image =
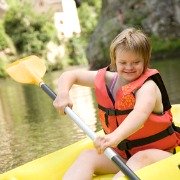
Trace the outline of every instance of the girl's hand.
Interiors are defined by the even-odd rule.
[[[72,108],[73,104],[69,96],[70,95],[66,93],[62,93],[62,91],[60,95],[59,93],[56,98],[53,102],[54,107],[58,110],[61,115],[64,115],[65,114],[64,110],[66,106],[67,108],[67,106],[71,108]]]
[[[107,147],[117,147],[117,146],[119,143],[118,139],[116,138],[115,134],[111,133],[110,134],[102,136],[97,136],[99,137],[95,138],[94,143],[95,148],[96,148],[98,153],[101,154],[102,154]]]

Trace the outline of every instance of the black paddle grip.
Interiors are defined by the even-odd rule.
[[[54,91],[50,89],[46,84],[42,83],[41,85],[40,83],[40,86],[43,90],[45,92],[50,96],[48,97],[51,97],[54,101],[57,95],[53,92]]]
[[[128,179],[133,180],[140,180],[140,178],[128,167],[118,155],[114,156],[110,159],[117,165],[118,165],[118,166],[121,170],[128,178]]]

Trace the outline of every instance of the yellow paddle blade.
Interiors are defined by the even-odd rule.
[[[43,60],[38,57],[34,55],[32,55],[27,57],[16,61],[7,66],[6,71],[14,80],[21,83],[34,84],[38,84],[43,81],[42,80],[41,78],[43,77],[46,71],[46,67]]]

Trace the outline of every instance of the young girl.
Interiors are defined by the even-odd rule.
[[[172,117],[170,111],[171,105],[170,105],[167,93],[161,78],[157,70],[153,69],[148,69],[148,66],[151,54],[151,49],[149,41],[145,34],[141,31],[133,28],[128,28],[120,33],[111,43],[110,50],[111,65],[98,71],[75,70],[66,72],[61,75],[58,82],[58,95],[54,102],[54,106],[63,114],[66,106],[72,107],[72,102],[69,96],[69,91],[72,85],[76,84],[95,88],[95,93],[98,106],[98,114],[104,131],[106,135],[98,137],[94,140],[94,145],[96,149],[84,151],[72,165],[64,176],[65,180],[71,179],[84,180],[92,179],[93,174],[103,174],[114,173],[116,178],[123,175],[115,165],[102,152],[108,147],[113,147],[120,156],[123,157],[127,165],[134,171],[172,155],[173,149],[178,145],[179,141],[172,126]]]

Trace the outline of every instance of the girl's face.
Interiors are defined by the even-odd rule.
[[[116,53],[116,63],[117,71],[121,78],[127,83],[131,82],[135,80],[143,73],[144,67],[144,61],[141,56],[131,51],[126,51],[118,50],[117,48]]]

